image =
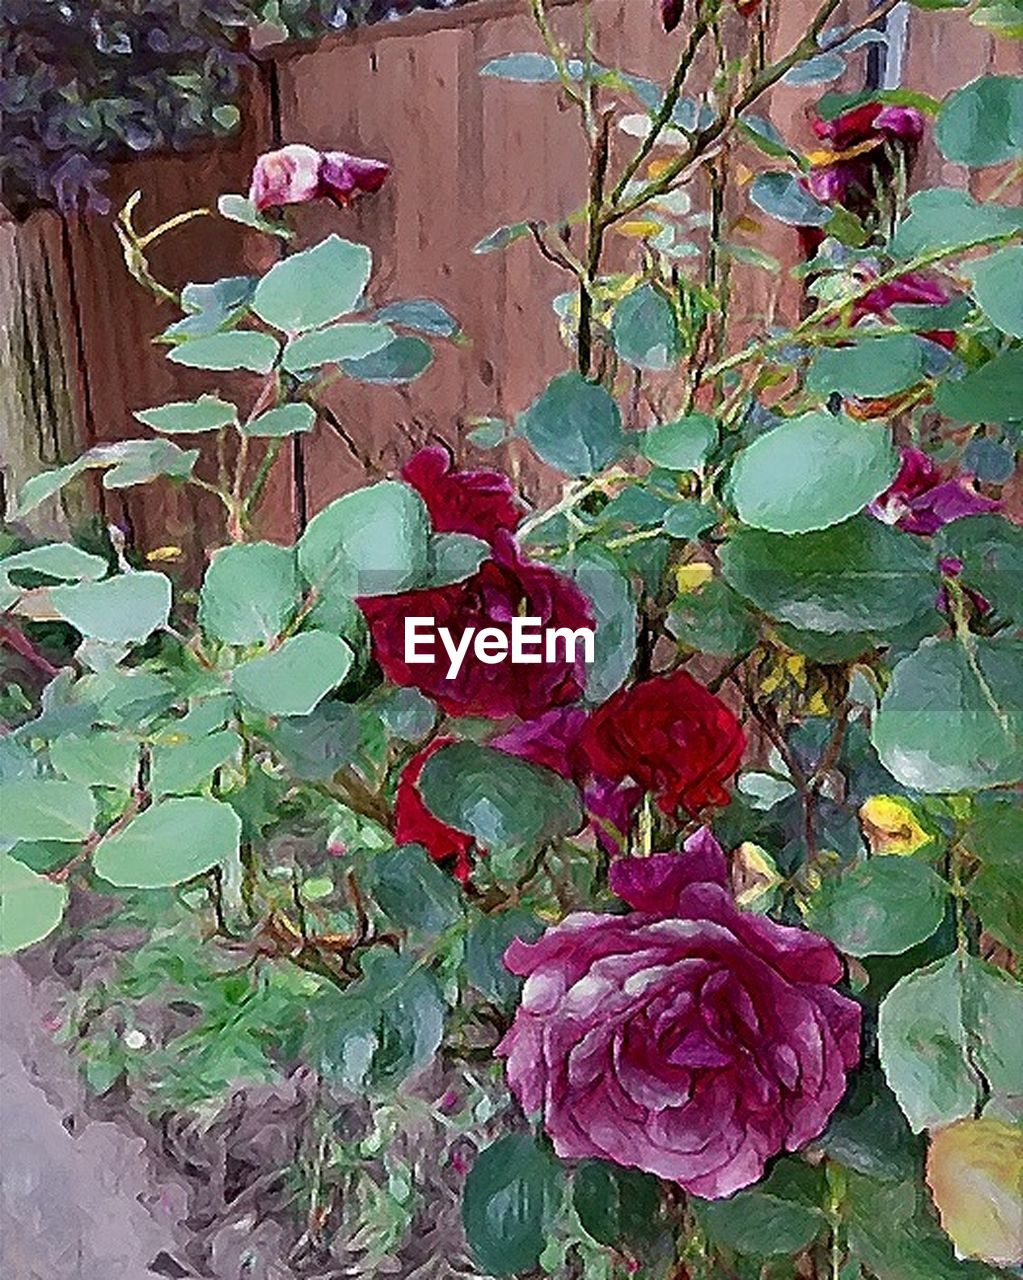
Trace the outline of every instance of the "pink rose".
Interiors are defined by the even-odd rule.
[[[965,516],[989,513],[999,509],[1000,504],[975,491],[971,476],[961,475],[943,481],[936,465],[928,455],[915,448],[902,448],[901,453],[901,467],[890,487],[869,505],[868,510],[877,518],[914,534],[931,535],[946,524]]]
[[[358,195],[379,190],[391,168],[383,161],[360,157],[337,151],[323,153],[305,144],[291,144],[280,149],[265,153],[257,159],[251,179],[249,197],[257,211],[286,205],[307,203],[320,197],[331,197],[344,207]]]
[[[830,943],[818,935],[738,911],[728,887],[725,856],[706,827],[685,842],[685,853],[621,860],[611,866],[611,888],[634,909],[628,914],[573,913],[532,944],[515,939],[504,954],[507,968],[526,979],[515,1021],[497,1050],[506,1060],[509,1085],[527,1113],[542,1113],[544,1126],[562,1158],[598,1157],[674,1180],[693,1195],[722,1198],[759,1180],[773,1155],[802,1146],[820,1134],[845,1091],[846,1073],[859,1063],[860,1008],[833,988],[842,976],[842,963]]]

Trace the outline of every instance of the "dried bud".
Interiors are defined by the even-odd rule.
[[[682,16],[685,5],[685,0],[660,0],[660,11],[662,23],[665,31],[670,32],[678,26]]]

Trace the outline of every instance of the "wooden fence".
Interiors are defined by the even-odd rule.
[[[465,327],[466,345],[439,344],[434,367],[406,389],[339,383],[329,395],[330,418],[297,443],[266,493],[259,519],[267,537],[289,537],[319,508],[375,471],[392,469],[423,441],[442,437],[464,455],[468,419],[481,414],[511,415],[523,408],[567,361],[549,303],[568,279],[523,242],[504,253],[475,257],[470,247],[494,227],[526,217],[556,218],[579,206],[585,187],[585,158],[574,112],[558,108],[555,90],[479,77],[479,66],[497,54],[540,47],[523,0],[480,0],[460,10],[428,13],[268,54],[249,78],[242,135],[205,153],[149,159],[116,168],[108,188],[115,209],[136,188],[144,192],[138,221],[149,226],[185,208],[211,204],[220,192],[244,190],[254,158],[270,146],[294,140],[386,158],[394,174],[380,193],[343,212],[321,204],[300,211],[302,241],[334,230],[372,246],[376,265],[374,290],[379,298],[430,296],[444,303]],[[212,388],[220,375],[225,393],[237,392],[244,377],[182,371],[147,343],[173,316],[127,277],[110,217],[64,222],[56,214],[38,213],[20,226],[0,225],[0,409],[4,414],[5,483],[12,487],[40,464],[66,460],[91,443],[140,433],[131,411]],[[1019,45],[995,40],[955,13],[911,11],[902,83],[938,96],[986,71],[1020,69]],[[264,237],[202,217],[153,247],[154,272],[175,285],[264,267],[273,248]],[[139,550],[178,543],[195,559],[218,518],[203,494],[168,486],[158,498],[101,494],[107,515],[128,524]],[[593,0],[600,58],[655,79],[669,74],[678,41],[665,38],[652,16],[653,0]],[[771,114],[795,142],[811,143],[805,109],[820,90],[777,88]],[[761,325],[778,286],[765,272],[750,271],[733,293],[738,320]],[[811,0],[775,0],[775,50],[789,49],[805,28]],[[503,461],[533,489],[544,484],[543,474],[511,445]],[[923,161],[927,178],[962,185],[968,175],[932,153]],[[557,29],[568,39],[579,33],[579,7],[566,0],[553,8]],[[787,265],[797,260],[796,236],[775,227],[769,248]],[[783,312],[798,305],[795,293],[780,298]]]

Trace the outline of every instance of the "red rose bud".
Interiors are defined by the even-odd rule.
[[[674,813],[679,807],[694,816],[708,805],[727,805],[729,797],[725,785],[740,764],[746,740],[738,720],[726,705],[683,670],[649,679],[619,691],[591,715],[581,743],[595,775],[612,782],[631,781],[653,795],[663,812]]]
[[[492,542],[499,529],[512,533],[522,519],[521,505],[508,478],[499,472],[454,470],[451,454],[444,446],[420,449],[402,469],[402,478],[419,492],[427,507],[434,530],[440,533],[464,533]]]
[[[325,152],[321,158],[320,177],[320,194],[333,198],[341,205],[348,205],[357,195],[373,193],[380,189],[390,172],[390,166],[385,162],[370,158],[363,158],[340,151]]]
[[[666,32],[671,32],[678,26],[681,20],[685,5],[685,0],[660,0],[660,12],[662,24]]]
[[[257,211],[288,205],[308,203],[317,198],[329,197],[346,206],[358,195],[378,191],[391,169],[384,161],[355,156],[339,151],[322,153],[305,144],[291,144],[278,150],[266,153],[257,159],[252,175],[249,197]]]

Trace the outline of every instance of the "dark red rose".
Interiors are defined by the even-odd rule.
[[[681,20],[685,6],[685,0],[659,0],[659,7],[662,24],[666,32],[670,32],[678,26]]]
[[[865,316],[889,317],[890,308],[894,305],[907,304],[929,306],[943,306],[951,300],[951,295],[944,285],[918,272],[910,272],[878,286],[854,303],[851,318],[853,325]],[[922,335],[950,350],[954,347],[956,335],[951,331],[932,331]],[[869,282],[869,275],[864,283]]]
[[[466,533],[491,542],[498,530],[514,531],[522,519],[522,507],[507,476],[493,471],[455,470],[450,452],[442,446],[419,450],[402,469],[402,478],[418,491],[427,506],[434,529],[439,532]]]
[[[680,807],[694,817],[708,805],[725,805],[729,797],[724,785],[739,766],[745,746],[745,736],[735,716],[719,699],[681,669],[618,691],[591,716],[581,743],[595,775],[614,782],[632,781],[654,796],[663,812],[673,813]]]
[[[497,1050],[507,1061],[508,1084],[528,1114],[540,1113],[559,1156],[570,1159],[597,1157],[676,1181],[691,1194],[722,1198],[760,1179],[767,1161],[783,1150],[796,1150],[819,1135],[845,1091],[846,1075],[860,1061],[860,1008],[832,987],[842,976],[842,963],[829,941],[809,931],[779,925],[763,916],[739,912],[729,889],[725,857],[706,827],[685,842],[685,852],[612,863],[611,886],[634,910],[627,914],[573,913],[532,944],[515,939],[504,955],[507,968],[526,979],[514,1024]]]
[[[504,661],[491,665],[480,662],[471,647],[456,677],[448,679],[449,659],[438,639],[434,662],[410,665],[405,660],[405,619],[411,616],[432,617],[436,627],[446,627],[457,643],[467,628],[493,627],[510,636],[512,619],[521,616],[539,619],[541,631],[555,626],[575,630],[594,627],[591,604],[570,579],[550,568],[528,561],[506,530],[495,530],[491,556],[474,575],[464,582],[397,595],[360,599],[360,605],[370,625],[374,653],[386,677],[395,684],[415,687],[435,699],[449,715],[502,719],[511,715],[530,720],[550,709],[580,700],[584,689],[585,669],[580,645],[574,663],[566,660],[564,646],[559,646],[557,659],[548,663],[541,648],[540,663],[525,665]]]
[[[320,170],[320,194],[331,197],[344,207],[360,194],[370,194],[379,190],[390,173],[390,166],[385,162],[376,159],[356,156],[342,151],[333,151],[322,154]]]
[[[418,790],[418,782],[425,764],[435,752],[456,740],[451,737],[439,737],[415,755],[406,766],[398,782],[395,803],[395,835],[400,844],[420,844],[435,861],[445,863],[453,860],[452,873],[463,883],[469,879],[471,869],[470,852],[474,843],[472,837],[446,825],[434,816],[426,806]]]
[[[970,475],[958,475],[944,480],[934,461],[926,454],[914,448],[902,448],[901,453],[901,467],[890,487],[869,505],[869,510],[876,518],[912,533],[925,536],[933,534],[946,524],[962,517],[993,512],[999,509],[1000,503],[976,492]]]

